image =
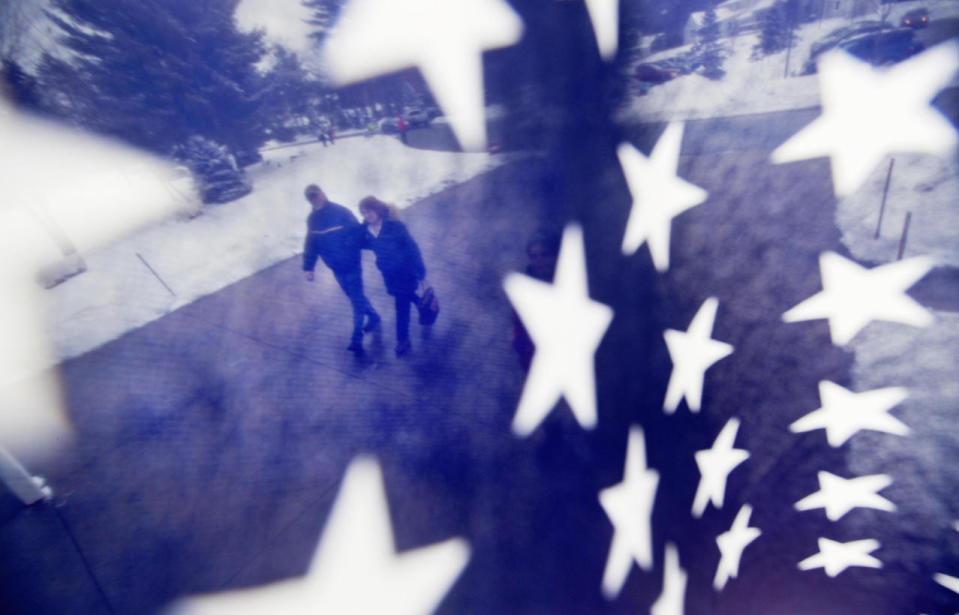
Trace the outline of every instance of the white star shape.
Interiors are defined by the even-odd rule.
[[[941,573],[936,573],[933,578],[937,583],[958,594],[959,594],[959,578],[954,577]]]
[[[76,258],[131,231],[169,215],[183,205],[171,195],[169,182],[175,173],[173,164],[112,140],[97,137],[19,112],[0,97],[0,162],[3,180],[3,198],[0,202],[0,368],[0,444],[15,457],[28,463],[51,454],[72,436],[72,429],[64,409],[57,370],[49,369],[61,360],[50,337],[47,304],[53,291],[44,290],[37,282],[37,273],[63,263],[65,255]]]
[[[349,0],[321,53],[329,75],[338,84],[352,83],[414,66],[418,67],[464,149],[485,149],[486,143],[482,65],[482,51],[514,45],[522,36],[523,24],[516,12],[504,0],[404,0]]]
[[[668,385],[663,407],[667,415],[674,412],[684,397],[691,412],[700,411],[705,373],[708,368],[721,359],[731,354],[734,349],[732,345],[711,339],[712,331],[718,306],[718,299],[712,297],[703,302],[689,326],[686,332],[669,329],[664,332],[664,336],[673,366]]]
[[[594,31],[600,55],[605,61],[610,61],[615,57],[618,44],[618,22],[619,0],[586,0],[586,4]]]
[[[674,543],[667,543],[665,547],[662,592],[652,606],[650,611],[651,615],[684,615],[684,601],[688,578],[688,574],[680,565],[678,551]]]
[[[885,155],[896,152],[945,154],[958,143],[956,131],[950,121],[931,105],[933,98],[949,83],[959,67],[959,44],[952,40],[882,71],[839,50],[825,54],[818,65],[823,114],[777,148],[770,157],[775,164],[830,155],[835,193],[840,196],[849,194],[856,190]]]
[[[836,577],[846,569],[852,566],[875,568],[882,568],[882,562],[868,554],[880,547],[878,540],[870,539],[842,543],[821,537],[818,540],[819,552],[801,561],[798,565],[798,569],[806,571],[822,567],[829,577]]]
[[[908,391],[901,387],[890,387],[857,393],[848,390],[841,386],[829,381],[819,381],[819,393],[822,406],[792,423],[789,427],[792,432],[799,433],[822,428],[826,430],[827,441],[833,447],[839,447],[860,430],[867,429],[897,435],[908,435],[910,428],[887,412],[908,397]]]
[[[512,427],[517,436],[526,436],[537,427],[562,396],[566,398],[579,424],[586,429],[592,429],[596,423],[596,398],[593,356],[613,317],[613,309],[589,298],[584,246],[581,227],[569,224],[564,232],[553,283],[549,284],[523,274],[509,273],[504,280],[504,289],[536,346],[531,366]]]
[[[827,518],[832,521],[837,521],[853,508],[860,507],[893,512],[897,509],[893,503],[876,493],[888,486],[893,482],[889,476],[880,474],[847,479],[822,470],[818,474],[820,490],[809,495],[794,504],[800,512],[824,507]]]
[[[433,612],[469,560],[469,546],[464,540],[457,538],[398,554],[395,549],[381,472],[378,463],[372,458],[359,457],[350,464],[324,530],[322,538],[306,576],[260,587],[184,599],[174,604],[170,612],[176,615],[245,615],[283,613],[287,615],[327,613],[424,615]]]
[[[700,518],[703,514],[707,505],[711,501],[716,508],[722,508],[728,475],[740,464],[750,457],[749,452],[743,449],[734,449],[733,446],[740,423],[737,418],[730,418],[714,441],[713,445],[710,449],[700,450],[695,453],[695,460],[699,469],[701,476],[693,502],[692,513],[695,518]]]
[[[657,142],[648,158],[631,145],[626,143],[619,144],[617,152],[632,198],[632,205],[622,244],[623,255],[631,255],[647,241],[651,256],[657,270],[664,273],[669,267],[671,220],[684,211],[705,201],[708,195],[706,191],[677,177],[676,173],[678,165],[684,125],[680,121],[669,124]]]
[[[630,428],[623,482],[599,492],[599,501],[614,527],[614,532],[602,582],[602,592],[607,599],[614,599],[620,592],[634,561],[644,570],[652,569],[652,537],[651,518],[659,476],[658,472],[647,468],[643,429],[637,426]]]
[[[721,555],[714,579],[713,586],[716,591],[721,591],[725,586],[730,578],[737,578],[741,557],[744,549],[761,535],[761,530],[748,526],[753,508],[745,503],[737,514],[730,530],[719,535],[716,539]]]
[[[852,261],[832,252],[825,252],[820,255],[820,267],[823,290],[785,312],[782,317],[784,323],[828,318],[832,343],[843,346],[871,321],[880,320],[925,327],[933,323],[933,315],[904,292],[924,276],[935,265],[929,258],[917,257],[880,266],[868,270]]]

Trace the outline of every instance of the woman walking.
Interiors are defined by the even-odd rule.
[[[361,200],[359,207],[366,231],[364,247],[373,251],[376,256],[376,266],[381,271],[388,294],[394,296],[396,312],[396,331],[397,345],[395,351],[397,356],[406,355],[411,349],[409,335],[410,305],[419,301],[416,291],[419,282],[425,278],[425,269],[419,249],[404,224],[393,217],[391,207],[373,196],[368,196]]]

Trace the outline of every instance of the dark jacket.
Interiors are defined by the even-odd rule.
[[[350,210],[341,205],[328,201],[321,209],[312,211],[307,220],[307,234],[304,245],[303,262],[303,270],[310,271],[314,269],[318,256],[332,271],[341,273],[360,268],[360,252],[363,241],[364,230]]]
[[[363,225],[365,232],[365,248],[372,250],[376,256],[376,265],[381,272],[388,292],[392,295],[413,294],[420,280],[425,278],[425,269],[419,249],[404,225],[397,220],[385,219],[382,223],[379,235],[375,237],[369,232],[367,224]]]

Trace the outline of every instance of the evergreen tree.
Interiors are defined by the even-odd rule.
[[[702,74],[711,79],[720,79],[726,72],[722,69],[723,59],[723,53],[719,42],[720,32],[717,15],[715,9],[711,7],[705,13],[702,27],[698,30],[699,39],[697,47],[699,62],[703,69]]]
[[[346,0],[302,0],[301,4],[312,11],[312,17],[305,21],[313,27],[312,37],[318,41],[326,37],[337,19],[342,8]]]
[[[221,203],[236,199],[252,191],[252,186],[244,173],[238,166],[235,159],[225,147],[211,140],[198,135],[193,135],[175,149],[174,155],[190,168],[197,183],[201,199],[206,203]]]
[[[760,40],[753,52],[758,55],[769,55],[782,51],[792,44],[793,36],[792,30],[788,22],[785,2],[779,2],[763,12],[761,20]]]
[[[14,60],[4,59],[2,63],[2,72],[4,91],[16,105],[35,112],[44,110],[39,91],[39,85],[36,78],[28,73]]]
[[[304,117],[313,118],[315,111],[311,101],[320,95],[319,84],[310,78],[302,66],[296,54],[278,46],[272,51],[275,61],[271,69],[263,77],[260,94],[262,116],[267,120],[269,128],[274,137],[284,132],[283,127],[291,121]]]
[[[264,141],[263,123],[258,116],[258,101],[252,94],[259,90],[260,77],[254,66],[263,56],[262,32],[242,33],[237,30],[233,17],[237,0],[52,0],[53,9],[47,13],[63,33],[60,41],[74,54],[69,63],[46,57],[39,73],[44,86],[57,100],[61,111],[87,127],[166,155],[193,135],[202,135],[237,152],[255,149]],[[67,88],[57,79],[73,73]]]

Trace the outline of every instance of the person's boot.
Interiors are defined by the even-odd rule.
[[[411,344],[409,340],[405,340],[398,343],[395,350],[396,357],[407,355],[411,350]]]

